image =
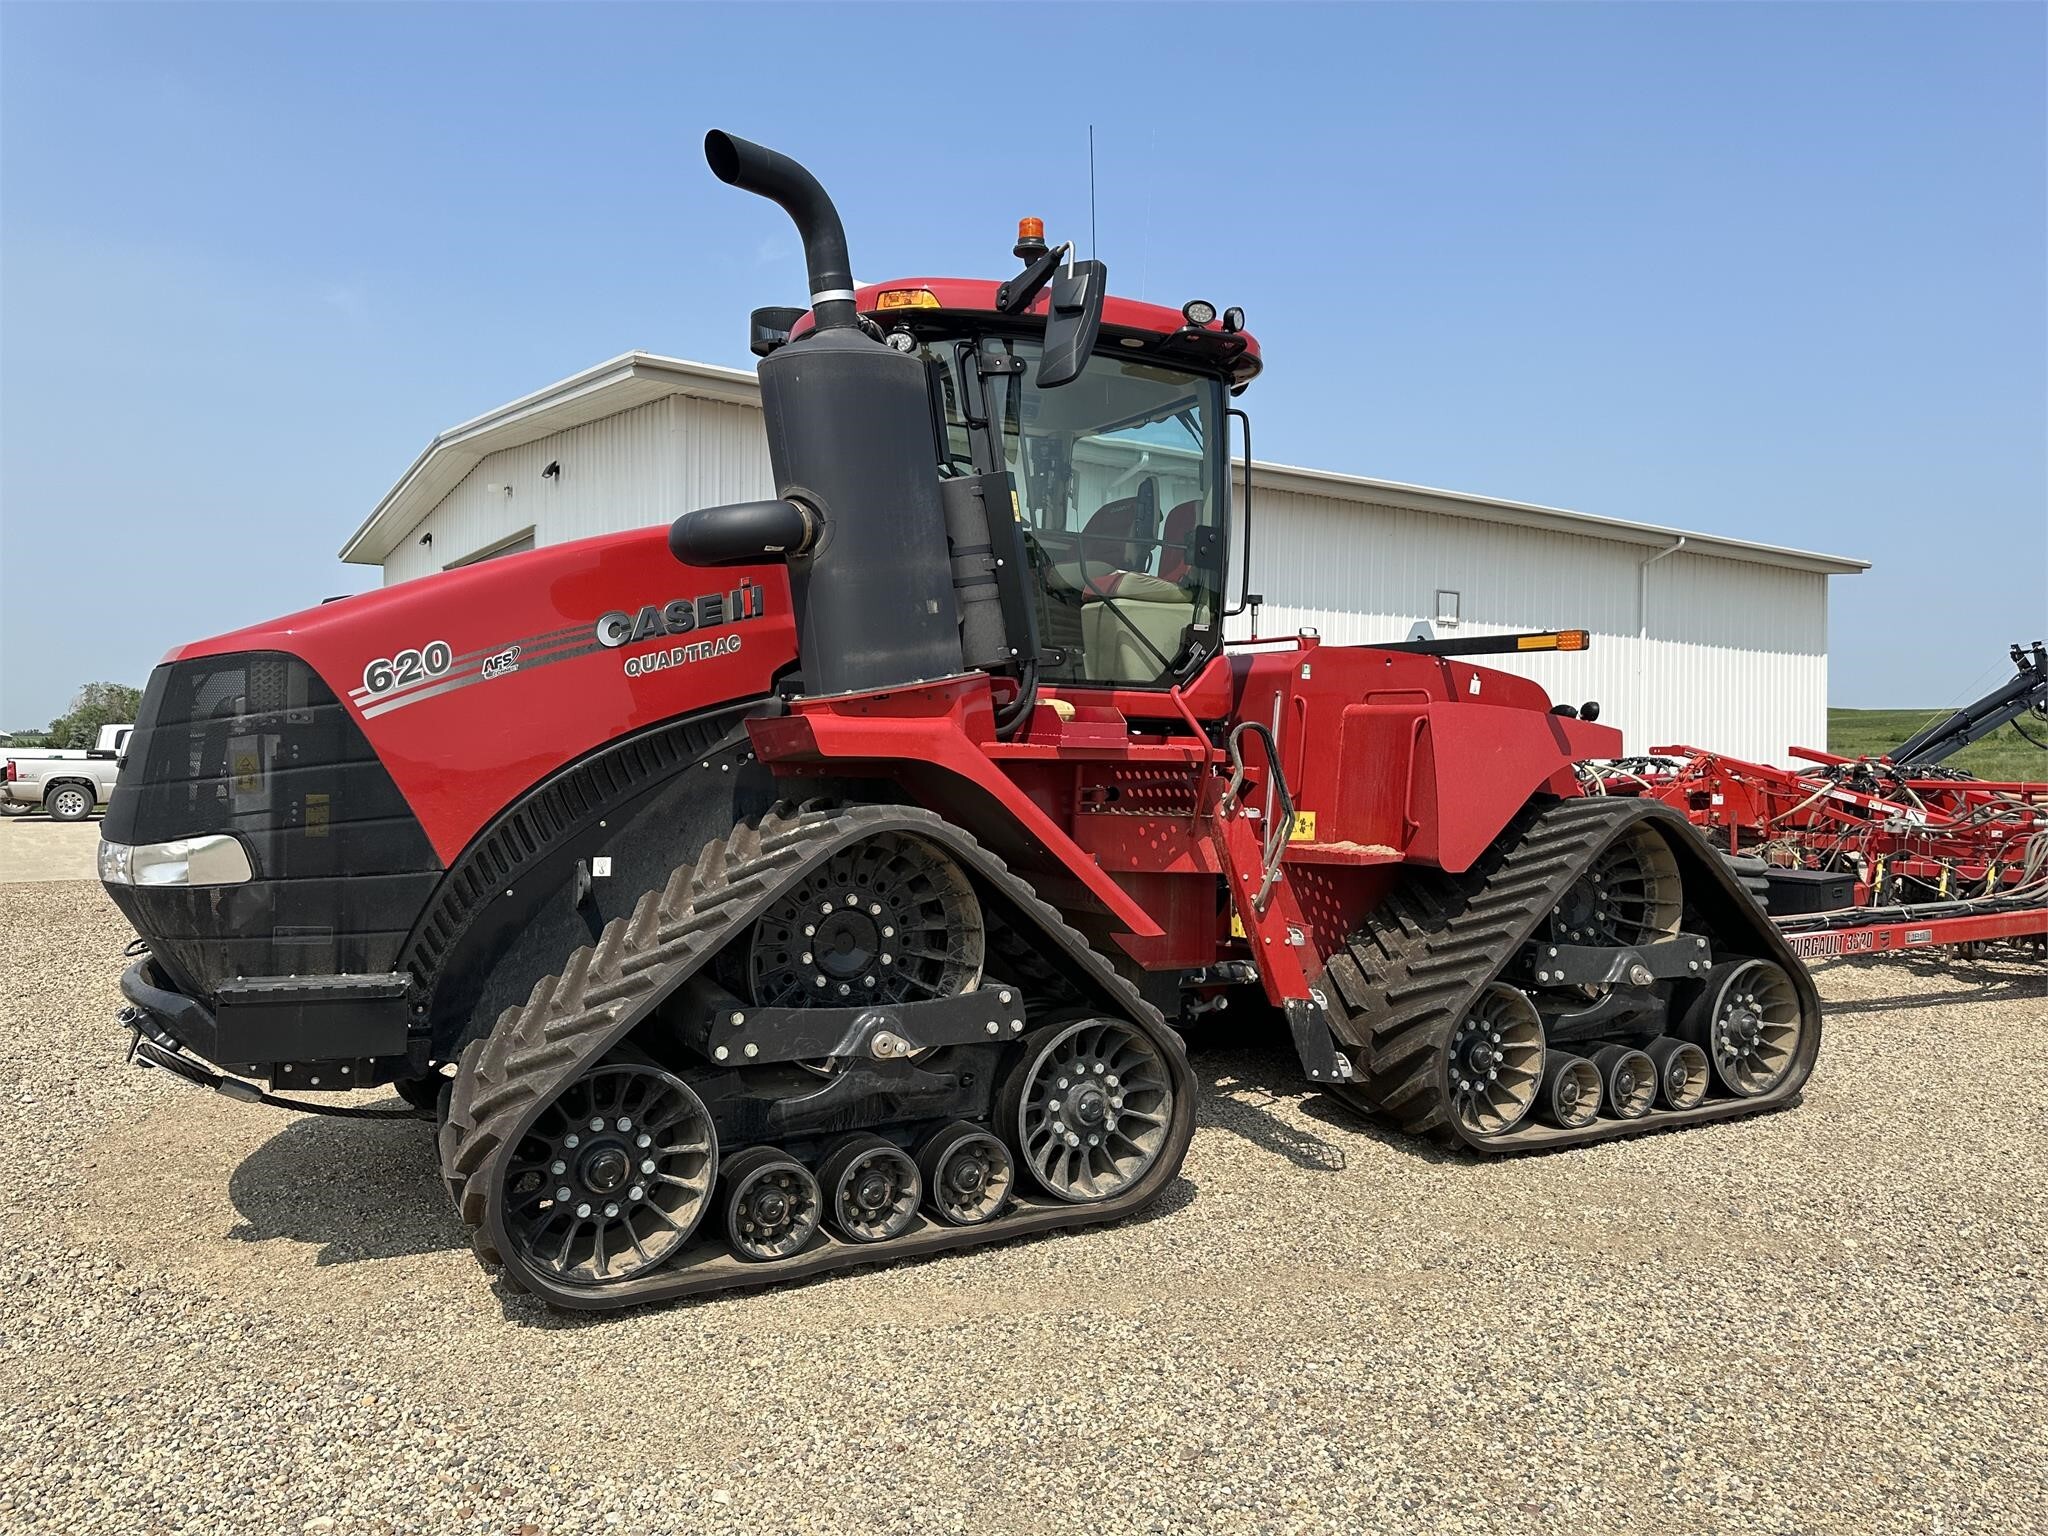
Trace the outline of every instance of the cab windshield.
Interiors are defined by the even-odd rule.
[[[1155,686],[1180,680],[1214,649],[1224,584],[1225,450],[1222,382],[1108,350],[1096,354],[1075,381],[1050,391],[1036,388],[1039,344],[1021,339],[986,337],[977,342],[931,341],[922,349],[943,384],[947,433],[945,473],[975,473],[963,403],[978,403],[972,374],[988,372],[990,424],[1016,488],[1017,509],[1032,561],[1045,681]]]

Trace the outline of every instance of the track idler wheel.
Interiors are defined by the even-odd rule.
[[[1545,1044],[1542,1017],[1527,995],[1512,985],[1489,983],[1453,1034],[1447,1050],[1446,1067],[1453,1107],[1461,1125],[1474,1136],[1487,1137],[1503,1134],[1520,1124],[1537,1102],[1543,1075]]]
[[[1670,845],[1654,827],[1638,824],[1601,850],[1557,902],[1547,925],[1552,942],[1619,947],[1646,946],[1678,934],[1682,917],[1682,884],[1678,862]]]
[[[1018,1150],[1034,1181],[1051,1196],[1073,1204],[1107,1200],[1137,1183],[1154,1164],[1167,1142],[1175,1104],[1171,1076],[1156,1047],[1138,1027],[1118,1019],[1091,1018],[1043,1028],[1024,1038],[1022,1055],[1002,1086],[997,1108],[998,1124],[1006,1140]]]
[[[1788,973],[1771,961],[1753,959],[1724,962],[1708,973],[1705,988],[1686,1014],[1684,1036],[1705,1050],[1719,1081],[1730,1092],[1743,1098],[1766,1094],[1779,1085],[1797,1060],[1803,1030],[1799,996]]]
[[[556,1280],[579,1287],[620,1284],[662,1266],[682,1249],[709,1207],[717,1166],[716,1134],[706,1107],[686,1082],[657,1067],[633,1062],[600,1065],[569,1084],[535,1121],[508,1163],[505,1188],[507,1231],[530,1265]]]
[[[1566,1129],[1581,1129],[1594,1123],[1601,1107],[1603,1097],[1600,1071],[1585,1058],[1552,1051],[1548,1055],[1538,1096],[1542,1117],[1551,1124]]]
[[[834,853],[767,907],[755,924],[748,951],[748,978],[755,1003],[778,1006],[845,1006],[926,1001],[957,996],[980,985],[985,951],[985,925],[976,891],[958,864],[935,845],[909,833],[877,834]]]
[[[915,1220],[923,1189],[917,1165],[902,1149],[876,1134],[859,1133],[839,1139],[824,1157],[817,1177],[834,1231],[853,1243],[880,1243],[902,1235]]]
[[[752,1147],[726,1162],[721,1204],[726,1235],[736,1256],[755,1263],[787,1257],[801,1251],[817,1232],[823,1212],[818,1182],[809,1170],[789,1156],[771,1147]]]
[[[1651,1058],[1642,1050],[1611,1043],[1596,1050],[1591,1059],[1602,1080],[1606,1107],[1617,1119],[1632,1120],[1645,1116],[1653,1106],[1658,1092],[1657,1068]]]
[[[924,1186],[927,1211],[950,1225],[971,1226],[991,1220],[1006,1207],[1013,1192],[1015,1179],[1013,1158],[1000,1139],[986,1129],[958,1120],[933,1131],[918,1151],[917,1164]]]
[[[1705,1052],[1696,1044],[1666,1036],[1651,1042],[1644,1050],[1656,1067],[1658,1101],[1666,1108],[1680,1110],[1695,1108],[1705,1100],[1710,1082],[1710,1068]]]

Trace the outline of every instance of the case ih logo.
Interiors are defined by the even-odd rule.
[[[609,611],[596,621],[595,637],[600,646],[615,649],[655,639],[682,636],[725,627],[763,616],[765,609],[765,591],[760,585],[750,584],[728,592],[674,599],[663,605],[646,605],[634,615],[622,610]],[[712,640],[671,647],[651,655],[628,657],[624,669],[630,677],[738,650],[739,636],[727,634]]]

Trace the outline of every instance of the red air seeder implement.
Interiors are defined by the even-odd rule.
[[[1807,748],[1791,749],[1806,768],[1769,767],[1683,745],[1657,747],[1650,756],[1581,766],[1588,785],[1606,793],[1651,797],[1681,810],[1731,854],[1761,859],[1775,919],[1797,953],[1808,959],[1862,957],[1937,947],[1958,947],[1974,955],[1983,946],[2008,942],[2039,948],[2048,943],[2048,781],[1988,782],[1940,766],[1942,758],[2025,714],[2048,714],[2048,652],[2040,642],[2010,651],[2018,674],[1989,694],[1917,734],[1882,758],[1851,759]]]

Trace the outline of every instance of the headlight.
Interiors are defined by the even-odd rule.
[[[245,846],[233,835],[217,834],[153,844],[132,846],[101,841],[98,858],[100,877],[104,883],[143,886],[211,886],[244,883],[254,876]]]
[[[98,865],[99,877],[104,884],[132,884],[132,847],[102,840],[98,848]]]

